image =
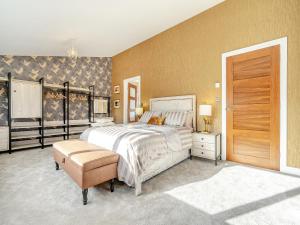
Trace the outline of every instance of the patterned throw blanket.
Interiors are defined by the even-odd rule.
[[[155,162],[168,154],[172,151],[181,151],[183,148],[182,143],[184,142],[180,136],[180,132],[175,127],[161,126],[156,126],[141,124],[136,124],[134,125],[119,125],[103,127],[93,127],[88,129],[82,134],[80,138],[86,140],[90,143],[100,146],[106,149],[114,151],[120,155],[120,159],[118,165],[118,174],[119,180],[123,181],[130,186],[134,186],[136,178],[147,171]],[[189,135],[185,137],[191,137],[191,133],[189,131]]]

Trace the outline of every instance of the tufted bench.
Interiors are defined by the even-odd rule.
[[[111,182],[110,189],[112,193],[114,190],[114,179],[117,178],[117,166],[119,155],[111,151],[104,149],[100,147],[81,140],[68,140],[54,143],[53,146],[54,149],[53,154],[57,171],[59,167],[63,168],[69,175],[79,186],[82,190],[83,200],[83,204],[86,205],[87,203],[87,198],[88,188],[92,187],[110,180]]]

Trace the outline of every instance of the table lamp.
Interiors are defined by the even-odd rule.
[[[211,105],[203,104],[204,105],[199,105],[199,115],[204,117],[203,118],[205,124],[205,128],[203,132],[206,133],[210,132],[208,130],[208,126],[210,123],[209,117],[212,115],[212,107]]]
[[[135,111],[138,118],[139,120],[143,114],[143,106],[141,105],[137,107],[136,107]]]

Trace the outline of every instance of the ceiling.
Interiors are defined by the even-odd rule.
[[[224,1],[225,0],[25,0],[0,0],[0,55],[8,54],[13,55],[56,56],[65,56],[68,48],[71,47],[72,39],[76,48],[81,56],[113,56],[155,35]]]

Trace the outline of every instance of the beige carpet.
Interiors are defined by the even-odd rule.
[[[216,168],[211,161],[195,159],[187,160],[155,177],[144,184],[143,188],[144,194],[138,197],[134,196],[134,190],[121,183],[117,183],[114,194],[108,191],[108,185],[103,185],[89,190],[89,202],[87,206],[82,205],[81,191],[62,170],[56,172],[51,155],[51,148],[42,150],[36,149],[0,155],[0,224],[41,224],[45,225],[74,224],[109,224],[153,225],[200,224],[256,224],[261,225],[268,224],[272,225],[279,224],[300,224],[300,178],[269,171],[224,162]]]

